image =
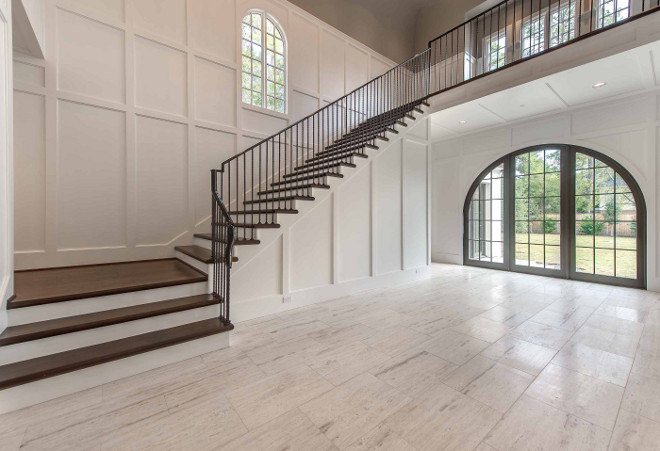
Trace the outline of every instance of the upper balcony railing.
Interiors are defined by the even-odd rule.
[[[431,82],[432,92],[437,93],[495,71],[559,48],[656,10],[660,5],[660,0],[506,0],[429,42],[431,53]]]

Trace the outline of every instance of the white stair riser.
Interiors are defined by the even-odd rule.
[[[207,249],[211,249],[211,242],[212,241],[201,238],[195,237],[193,241],[193,244],[201,247]]]
[[[208,275],[212,265],[207,264],[179,251],[175,251],[175,257],[183,262]]]
[[[19,325],[59,318],[103,311],[160,301],[209,293],[208,281],[179,285],[154,289],[131,292],[113,295],[87,298],[82,299],[41,305],[16,309],[11,309],[7,311],[10,326]]]
[[[218,304],[204,307],[163,315],[97,328],[81,331],[0,347],[0,365],[22,361],[57,353],[94,345],[142,334],[179,326],[195,322],[218,317],[220,313]]]
[[[225,332],[148,352],[107,363],[91,367],[0,391],[0,414],[9,412],[98,386],[147,371],[185,360],[230,346],[231,332]]]

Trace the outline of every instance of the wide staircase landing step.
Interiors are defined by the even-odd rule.
[[[196,269],[177,259],[156,260],[96,265],[23,271],[15,272],[15,289],[16,297],[9,302],[8,308],[13,309],[51,303],[152,289],[206,281],[208,277]]]

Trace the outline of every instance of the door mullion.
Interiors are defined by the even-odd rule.
[[[561,231],[562,235],[560,241],[562,248],[562,265],[565,265],[565,276],[570,279],[574,277],[575,271],[576,253],[575,222],[576,218],[575,211],[575,151],[570,147],[566,147],[563,151],[562,160],[561,185],[562,207],[562,217],[567,219],[562,221]]]

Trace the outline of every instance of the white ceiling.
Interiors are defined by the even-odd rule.
[[[431,115],[432,125],[432,141],[438,141],[489,128],[603,100],[609,97],[631,94],[660,86],[660,41],[561,72],[463,104],[440,111]],[[599,89],[593,89],[593,84],[606,81],[607,85]]]

